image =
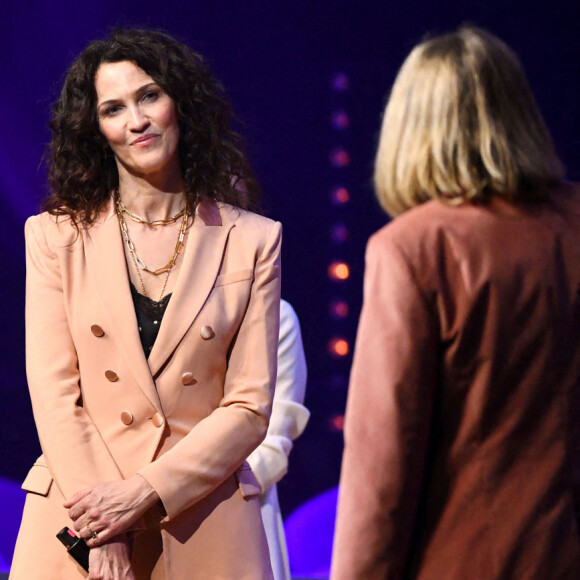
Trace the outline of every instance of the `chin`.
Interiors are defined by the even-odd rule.
[[[155,155],[151,155],[148,159],[144,158],[137,160],[131,160],[128,162],[121,161],[121,164],[130,174],[142,177],[152,174],[162,173],[165,172],[169,174],[174,166],[174,161],[173,157],[168,158],[165,156],[159,157]]]

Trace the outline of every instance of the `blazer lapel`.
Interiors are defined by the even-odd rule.
[[[205,199],[198,206],[193,224],[189,231],[181,268],[175,289],[163,318],[159,333],[148,360],[151,372],[154,378],[172,354],[199,313],[212,289],[219,270],[229,233],[234,224],[229,220],[223,223],[217,205]]]
[[[125,358],[138,384],[155,408],[162,410],[153,379],[142,348],[135,311],[130,289],[122,236],[118,222],[115,218],[114,204],[111,202],[103,220],[96,223],[84,233],[87,266],[101,299],[108,321],[107,329]]]

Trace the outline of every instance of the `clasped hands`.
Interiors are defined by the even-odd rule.
[[[74,523],[74,529],[86,542],[91,549],[89,559],[89,580],[135,580],[131,567],[130,548],[125,533],[146,511],[160,499],[158,495],[146,480],[139,475],[135,475],[131,479],[97,484],[76,493],[64,503],[64,507],[69,509],[69,516]]]
[[[134,475],[130,479],[111,482],[99,483],[76,493],[63,504],[69,511],[69,516],[74,523],[74,529],[86,542],[90,548],[100,546],[124,533],[153,505],[159,500],[158,494],[144,478],[138,475]]]

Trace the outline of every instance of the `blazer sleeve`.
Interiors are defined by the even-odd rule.
[[[304,431],[310,415],[303,403],[305,395],[307,372],[299,322],[295,312],[289,303],[282,300],[280,306],[280,327],[278,347],[278,362],[276,384],[272,412],[266,438],[247,459],[263,493],[280,480],[288,472],[288,457],[293,446],[293,441]]]
[[[336,580],[400,580],[405,577],[405,568],[421,490],[437,376],[438,326],[434,315],[418,284],[406,256],[386,233],[388,228],[370,240],[367,250],[363,306],[360,318],[350,382],[345,421],[345,446],[340,482],[337,520],[331,579]]]
[[[58,487],[65,498],[99,481],[122,479],[122,475],[94,424],[82,406],[77,355],[69,327],[65,303],[62,272],[56,252],[48,244],[45,227],[59,227],[44,214],[27,219],[25,228],[27,273],[26,278],[26,369],[32,405],[40,442],[48,467]]]
[[[146,479],[158,493],[165,508],[169,520],[210,493],[237,470],[248,456],[264,438],[267,430],[276,375],[276,349],[279,327],[281,225],[276,221],[271,227],[255,263],[254,278],[246,311],[230,350],[224,386],[224,395],[218,407],[173,447],[150,464],[137,472]]]

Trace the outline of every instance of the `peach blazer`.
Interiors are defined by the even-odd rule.
[[[454,208],[433,200],[404,213],[372,237],[368,245],[363,304],[353,362],[345,422],[345,442],[331,580],[578,580],[580,569],[580,188],[564,184],[542,203],[513,205],[496,198],[488,205],[465,204]]]
[[[173,580],[271,578],[268,549],[260,517],[258,484],[244,460],[266,435],[276,374],[276,352],[279,325],[281,225],[274,221],[224,204],[200,203],[184,252],[181,272],[148,361],[142,351],[129,284],[120,229],[112,202],[96,224],[78,236],[67,220],[56,221],[46,213],[29,219],[26,226],[27,250],[26,344],[28,382],[43,456],[36,463],[23,485],[28,494],[11,573],[12,580],[39,578],[78,579],[84,576],[54,536],[69,521],[62,499],[98,481],[118,480],[139,473],[157,490],[167,514],[161,522],[164,570],[158,577]]]

